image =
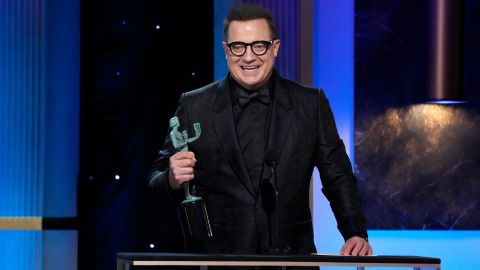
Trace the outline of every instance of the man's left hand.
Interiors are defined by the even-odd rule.
[[[363,238],[357,236],[353,236],[346,241],[342,248],[339,255],[343,255],[360,256],[373,255],[373,252],[371,247],[367,240]]]

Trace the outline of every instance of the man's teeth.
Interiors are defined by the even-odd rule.
[[[242,67],[244,70],[253,70],[258,68],[258,66],[246,66]]]

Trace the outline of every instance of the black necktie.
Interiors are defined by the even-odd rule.
[[[239,94],[239,99],[238,99],[240,107],[244,108],[246,106],[253,100],[257,100],[262,103],[264,104],[268,104],[269,102],[269,93],[268,88],[261,88],[261,89],[253,91],[243,90],[245,89],[240,89]]]

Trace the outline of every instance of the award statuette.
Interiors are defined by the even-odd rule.
[[[213,235],[206,207],[202,198],[190,194],[190,188],[189,181],[183,184],[185,195],[185,200],[182,201],[181,206],[181,211],[182,225],[184,233],[195,239],[202,239],[208,237],[212,237]],[[172,129],[170,135],[172,143],[175,149],[180,149],[180,151],[188,151],[188,144],[196,140],[200,137],[201,132],[200,123],[194,123],[193,125],[195,132],[195,136],[191,138],[188,138],[188,134],[186,130],[178,131],[180,124],[177,116],[170,119],[170,126]]]

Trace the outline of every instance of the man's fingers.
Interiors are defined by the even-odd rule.
[[[179,167],[181,168],[190,167],[194,167],[196,162],[193,152],[178,152],[170,158],[170,169]]]
[[[188,175],[192,175],[194,173],[194,169],[191,167],[176,167],[176,166],[172,168],[173,174],[176,176]]]
[[[361,251],[364,245],[362,242],[356,241],[354,244],[353,248],[351,252],[352,257],[353,256],[356,256],[360,255],[360,251]]]
[[[187,172],[183,174],[176,173],[175,174],[173,170],[170,170],[169,175],[169,179],[168,179],[170,186],[174,189],[180,189],[182,184],[186,182],[190,181],[194,178],[194,174],[193,169],[190,168],[191,172]]]
[[[188,168],[190,168],[194,167],[196,162],[194,160],[190,159],[182,159],[178,160],[174,160],[170,163],[175,167]]]
[[[179,189],[183,183],[190,181],[194,178],[194,168],[196,161],[195,156],[193,152],[185,152],[181,151],[170,157],[170,163],[169,182],[171,187],[175,189]]]
[[[179,151],[170,158],[173,159],[178,160],[187,159],[191,159],[195,161],[196,163],[195,154],[193,152],[189,151]]]
[[[369,243],[365,239],[358,237],[354,236],[346,241],[346,242],[343,246],[340,252],[340,255],[365,256],[368,255],[373,255],[373,252],[371,247]]]
[[[352,243],[349,241],[347,241],[343,246],[340,253],[342,255],[350,255],[351,252],[353,247]]]
[[[186,182],[190,181],[191,180],[194,178],[194,174],[192,173],[193,174],[178,175],[177,177],[177,181],[179,184],[179,186]]]
[[[370,254],[367,253],[369,253],[370,247],[369,245],[365,243],[362,248],[359,252],[360,253],[357,255],[361,256],[365,256]]]

